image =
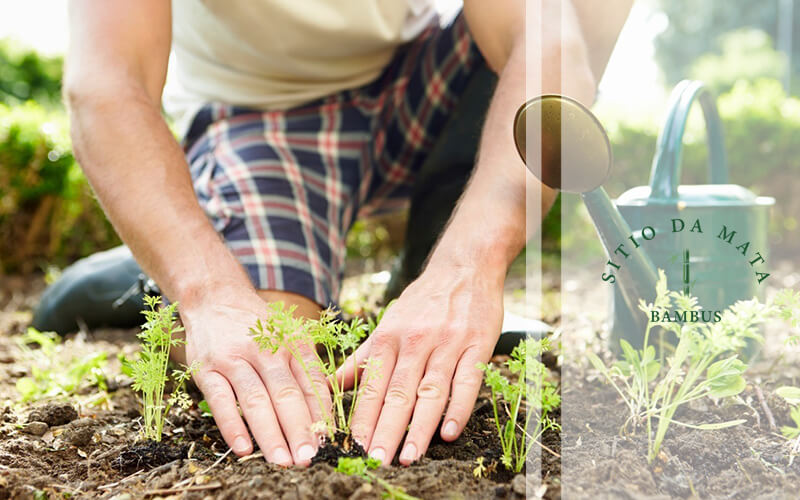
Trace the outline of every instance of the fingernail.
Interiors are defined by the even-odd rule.
[[[300,447],[297,452],[297,456],[299,461],[309,461],[315,456],[316,452],[314,448],[311,445],[307,444]]]
[[[239,454],[243,454],[248,452],[251,443],[250,440],[243,436],[238,436],[234,441],[233,445],[233,449],[235,453]]]
[[[400,461],[410,463],[417,459],[417,450],[415,444],[409,443],[404,446],[400,456]]]
[[[456,437],[458,430],[458,424],[453,420],[449,420],[445,425],[443,429],[443,433],[444,437],[451,438]]]
[[[272,462],[281,465],[290,465],[292,462],[291,456],[287,450],[282,448],[278,448],[274,453],[272,458]]]
[[[374,448],[369,454],[371,458],[378,460],[382,463],[384,462],[385,458],[385,451],[381,448]]]

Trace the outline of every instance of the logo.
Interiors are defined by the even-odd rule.
[[[607,269],[601,276],[603,282],[619,286],[620,272],[633,252],[647,252],[656,267],[665,270],[674,289],[680,289],[684,295],[699,297],[701,306],[707,301],[713,307],[699,311],[650,311],[649,318],[652,322],[720,322],[725,304],[713,298],[730,297],[740,293],[740,298],[752,298],[770,275],[766,267],[765,250],[756,247],[761,241],[752,242],[740,228],[734,228],[727,224],[718,224],[715,228],[711,222],[702,218],[685,219],[672,217],[657,224],[648,224],[632,234],[624,241],[619,243],[606,263]],[[674,247],[674,252],[658,261],[653,255],[664,255],[664,249]]]

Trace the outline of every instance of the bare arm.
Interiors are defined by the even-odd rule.
[[[615,0],[601,3],[620,9],[607,17],[594,10],[597,0],[493,0],[465,0],[464,11],[471,33],[490,67],[501,75],[484,125],[475,172],[454,214],[421,276],[406,289],[395,305],[388,310],[379,328],[355,353],[356,359],[377,358],[383,376],[371,378],[365,388],[353,422],[353,432],[374,457],[389,461],[394,454],[410,420],[399,462],[409,464],[424,454],[444,411],[441,438],[451,441],[459,436],[471,413],[483,378],[475,364],[488,361],[497,341],[502,323],[503,282],[510,263],[524,246],[528,235],[540,226],[539,210],[529,210],[539,202],[543,214],[555,199],[555,192],[541,185],[519,159],[513,142],[512,125],[517,108],[529,97],[545,93],[563,93],[590,105],[594,98],[596,81],[605,65],[632,0]],[[591,15],[602,33],[579,21]],[[342,374],[347,380],[352,374],[345,370]]]
[[[257,294],[245,273],[211,226],[195,197],[188,168],[182,152],[159,112],[170,47],[171,29],[170,1],[160,0],[75,0],[70,2],[71,49],[68,55],[65,88],[71,113],[72,133],[76,155],[111,221],[143,267],[172,301],[179,301],[180,316],[186,329],[186,360],[201,362],[195,380],[207,399],[224,439],[237,455],[251,454],[253,447],[239,407],[266,459],[284,465],[309,463],[318,443],[311,430],[311,423],[322,419],[324,409],[305,400],[313,391],[307,378],[295,379],[287,352],[260,353],[247,331],[266,311],[266,304]],[[316,381],[323,403],[330,400],[326,383],[319,376]]]
[[[171,39],[171,16],[169,3],[162,0],[131,0],[110,2],[87,0],[77,0],[70,3],[71,44],[65,73],[65,90],[70,112],[75,153],[108,216],[145,271],[156,280],[167,296],[188,308],[201,298],[203,289],[213,286],[251,287],[246,275],[219,238],[196,201],[184,155],[160,114],[161,94],[165,79]]]

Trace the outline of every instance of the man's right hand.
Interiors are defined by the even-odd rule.
[[[188,363],[200,362],[194,379],[207,401],[224,439],[237,455],[242,456],[252,453],[253,449],[248,431],[237,407],[237,402],[264,456],[268,461],[281,465],[308,465],[316,452],[319,440],[312,430],[312,424],[325,419],[320,403],[329,411],[331,401],[328,386],[322,374],[318,371],[313,374],[316,395],[311,381],[294,358],[286,350],[260,352],[249,331],[258,318],[268,314],[266,304],[254,291],[243,290],[217,293],[185,308],[179,305],[186,332],[186,355]],[[309,367],[313,365],[314,354],[306,348],[306,362]]]

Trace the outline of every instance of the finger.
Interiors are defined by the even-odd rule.
[[[454,441],[460,434],[464,428],[471,414],[483,380],[482,373],[476,366],[479,362],[486,361],[490,356],[489,352],[482,353],[478,348],[473,346],[464,351],[460,359],[452,382],[451,397],[441,432],[441,437],[446,441]]]
[[[408,465],[415,461],[426,452],[432,437],[442,418],[450,392],[452,379],[458,354],[441,349],[433,352],[428,362],[425,373],[416,392],[417,397],[409,430],[399,457],[400,464]]]
[[[352,388],[356,375],[362,376],[362,366],[369,355],[372,337],[370,337],[365,341],[349,356],[345,360],[336,372],[336,379],[340,386],[343,386],[345,390]]]
[[[416,392],[423,374],[424,368],[427,362],[428,354],[424,353],[424,358],[420,359],[419,353],[410,353],[406,351],[400,355],[387,389],[382,409],[370,444],[369,453],[371,457],[380,459],[383,463],[387,464],[391,461],[406,430],[416,401]]]
[[[306,401],[306,405],[310,413],[312,424],[322,421],[325,422],[330,418],[332,405],[328,382],[323,373],[313,365],[317,360],[313,353],[308,351],[304,353],[304,361],[306,365],[311,371],[311,379],[305,372],[300,362],[293,358],[290,361],[290,366],[295,379],[298,383]]]
[[[294,375],[287,359],[283,362],[277,362],[279,357],[273,357],[268,364],[262,356],[256,368],[266,386],[272,406],[276,413],[284,435],[287,440],[293,455],[295,464],[307,466],[316,453],[316,441],[311,430],[311,414],[303,392]]]
[[[353,438],[366,449],[369,448],[374,429],[382,408],[385,394],[393,371],[397,356],[397,345],[394,337],[390,336],[376,337],[371,344],[368,358],[372,358],[372,364],[359,379],[359,385],[357,395],[357,405],[354,411],[351,427]],[[376,456],[379,460],[384,461],[385,457]]]
[[[279,465],[288,466],[292,464],[292,457],[289,452],[276,416],[267,390],[262,380],[250,364],[243,361],[227,374],[249,426],[266,460]]]
[[[232,388],[226,378],[219,373],[214,371],[199,372],[195,378],[197,386],[203,394],[211,410],[213,417],[219,428],[224,440],[237,456],[243,456],[251,454],[253,450],[252,442],[246,426],[240,415]]]

